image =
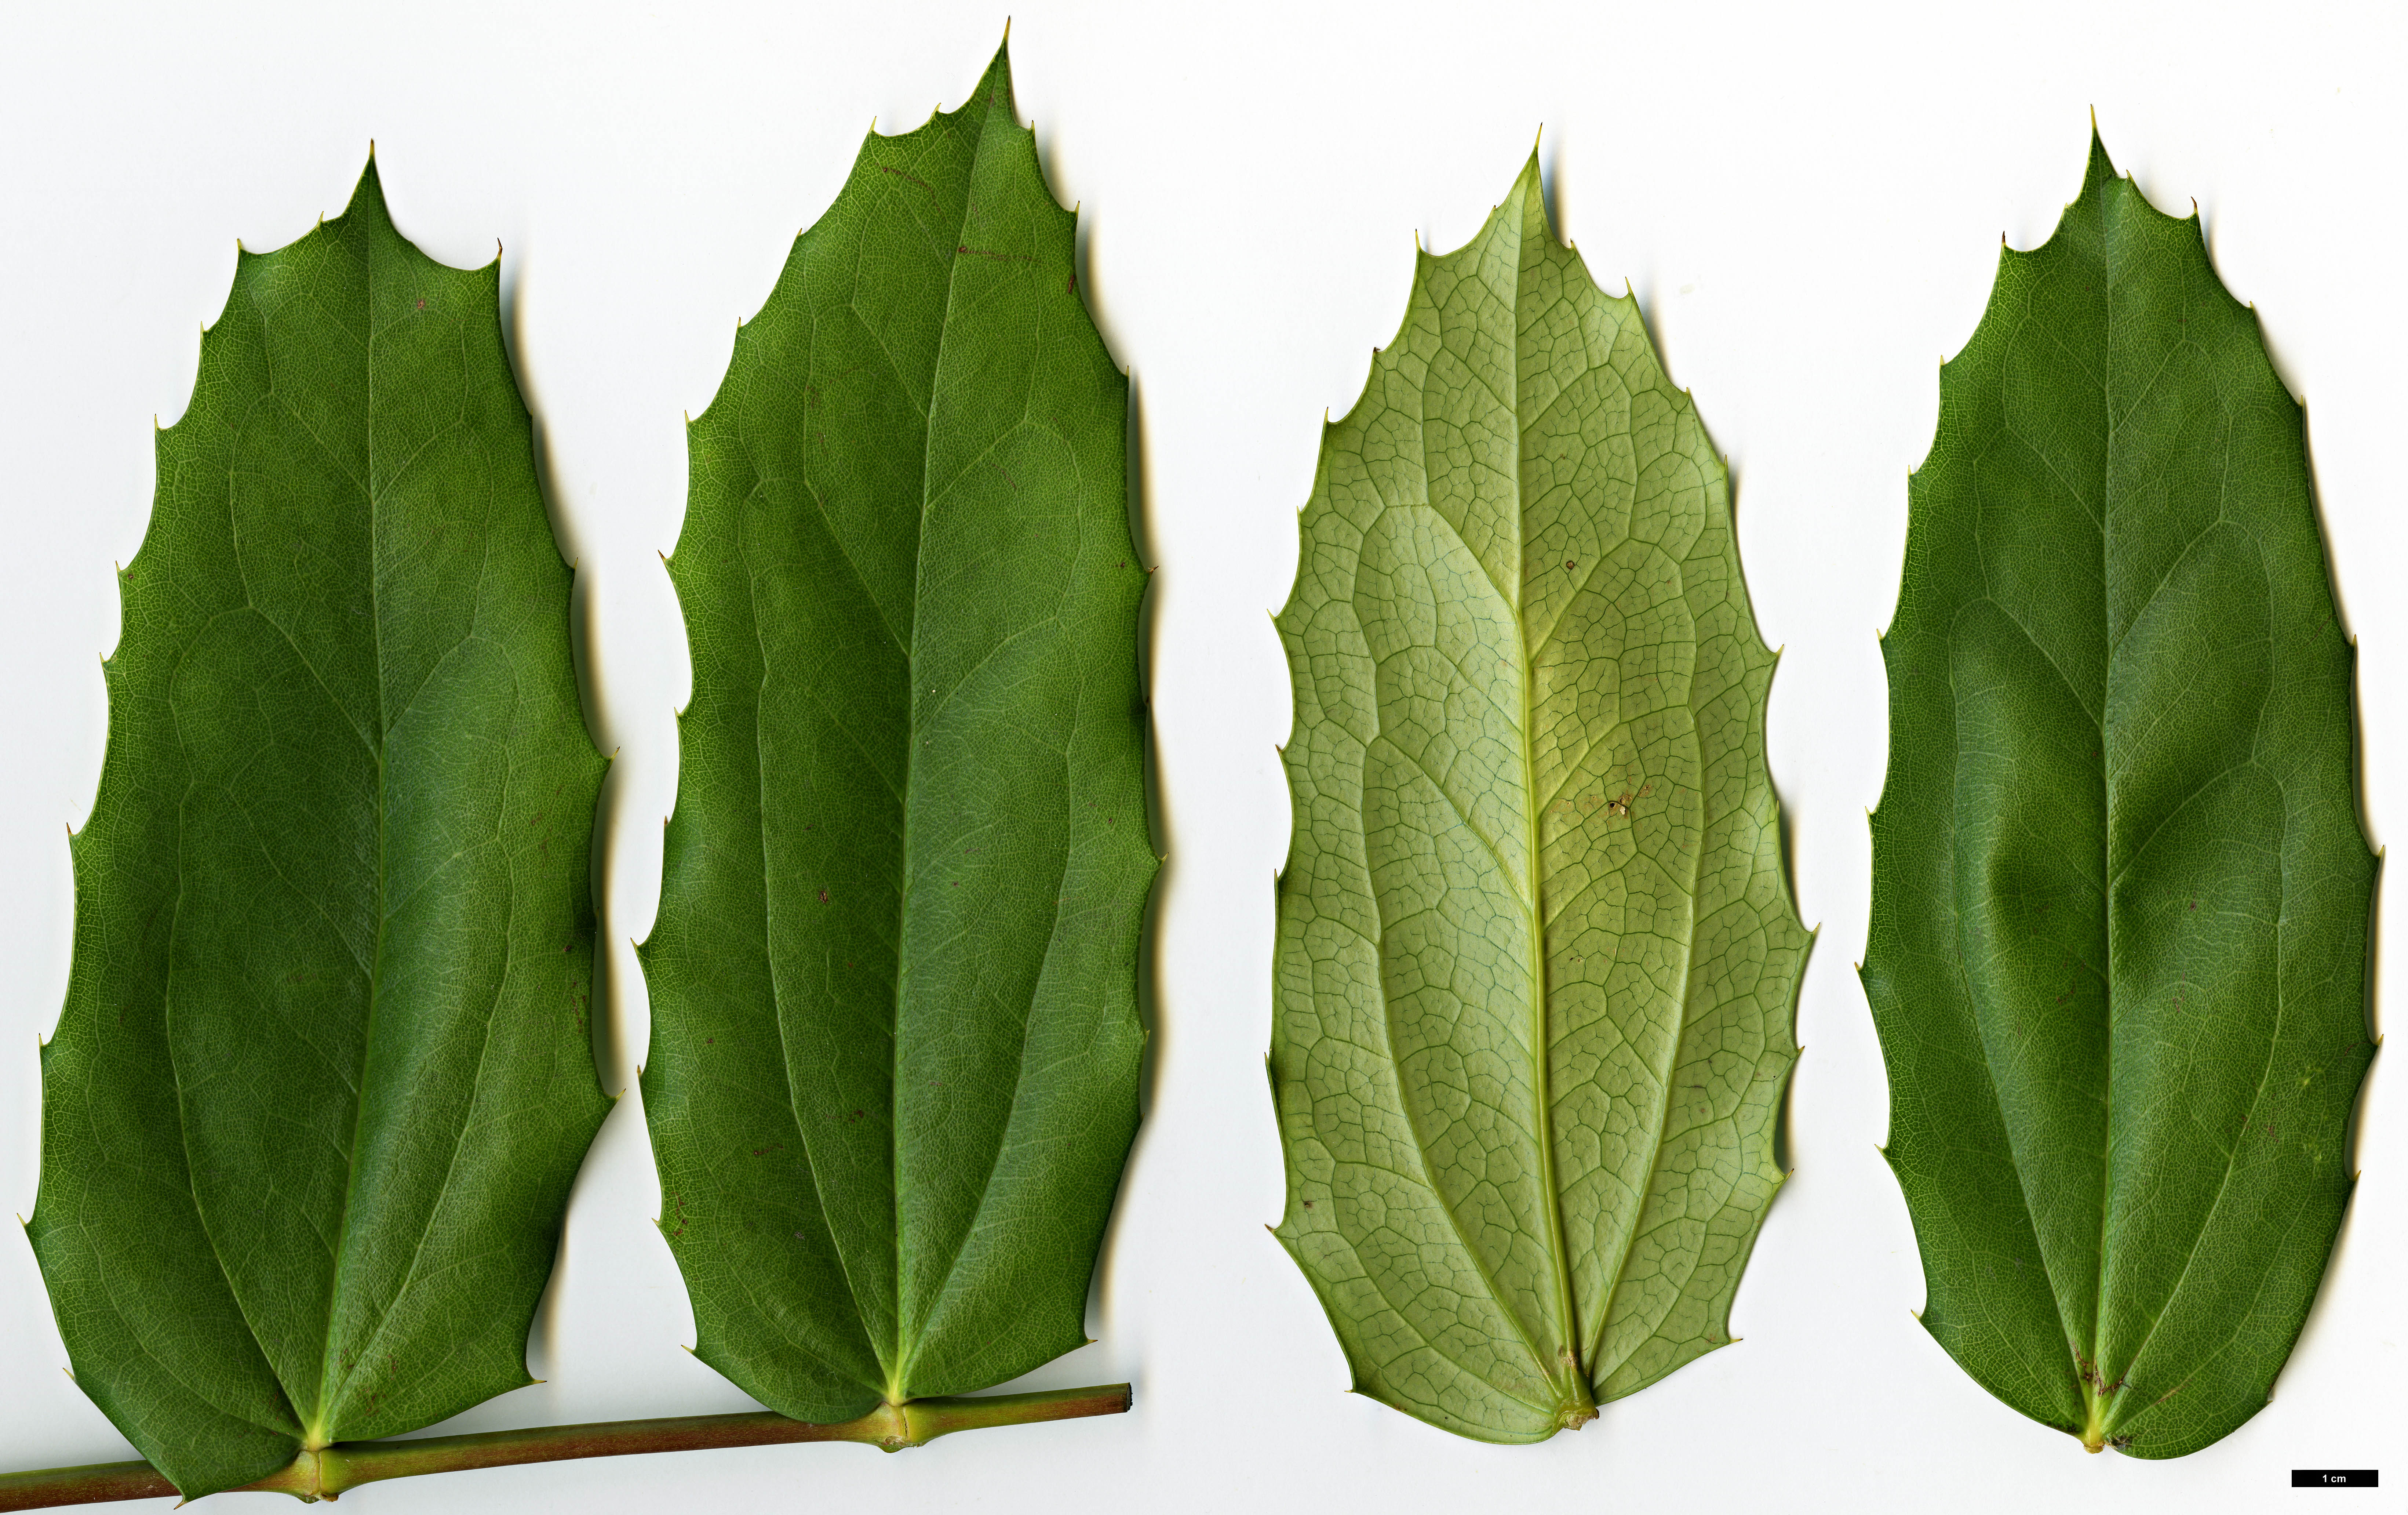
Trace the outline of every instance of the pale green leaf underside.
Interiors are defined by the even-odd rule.
[[[1362,1391],[1450,1431],[1499,1442],[1541,1439],[1727,1341],[1730,1300],[1774,1189],[1771,1128],[1791,1063],[1796,982],[1809,941],[1788,899],[1762,738],[1773,656],[1757,635],[1739,570],[1724,471],[1687,397],[1668,381],[1631,299],[1606,296],[1548,228],[1535,158],[1478,237],[1450,256],[1421,255],[1408,314],[1352,412],[1326,429],[1294,591],[1278,622],[1295,682],[1294,842],[1280,890],[1271,1074],[1287,1156],[1289,1204],[1278,1234],[1315,1286]]]
[[[1965,350],[1942,368],[1937,440],[1913,482],[1905,570],[1896,619],[1883,644],[1892,697],[1890,766],[1873,833],[1874,896],[1864,974],[1893,1095],[1888,1156],[1913,1213],[1929,1295],[1923,1324],[1977,1381],[2034,1420],[2143,1457],[2175,1457],[2214,1442],[2260,1408],[2306,1317],[2347,1199],[2346,1119],[2372,1050],[2365,1029],[2367,933],[2374,865],[2357,822],[2351,648],[2338,625],[2315,517],[2300,410],[2271,366],[2254,316],[2217,281],[2196,219],[2160,215],[2094,142],[2085,186],[2043,247],[2003,253],[1988,311]]]
[[[583,729],[568,640],[570,575],[553,542],[535,472],[531,428],[501,338],[497,266],[457,271],[431,262],[394,231],[371,164],[347,213],[273,254],[241,254],[227,308],[205,337],[190,410],[157,439],[158,493],[143,548],[122,573],[123,634],[107,667],[110,726],[97,802],[74,847],[77,929],[66,1006],[43,1057],[43,1169],[30,1233],[80,1386],[189,1497],[265,1476],[308,1444],[404,1434],[526,1382],[525,1337],[552,1263],[571,1177],[608,1105],[595,1080],[588,1032],[594,939],[588,850],[603,762]]]
[[[849,1420],[879,1403],[984,1389],[1079,1346],[1094,1261],[1138,1116],[1137,932],[1154,873],[1142,791],[1136,616],[1147,576],[1130,548],[1125,443],[1128,392],[1076,289],[1072,215],[1051,199],[999,52],[968,105],[904,136],[870,136],[838,200],[796,242],[770,300],[740,332],[722,390],[690,429],[690,510],[670,569],[686,619],[695,669],[657,926],[643,952],[654,1025],[643,1091],[663,1186],[663,1227],[695,1303],[698,1355],[772,1408],[802,1420]]]

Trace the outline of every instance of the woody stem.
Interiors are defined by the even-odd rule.
[[[767,1411],[582,1424],[412,1439],[338,1443],[317,1451],[304,1451],[288,1466],[243,1488],[286,1493],[307,1500],[333,1496],[363,1484],[388,1479],[557,1460],[813,1441],[852,1441],[897,1451],[956,1431],[1125,1412],[1132,1403],[1129,1384],[992,1396],[919,1399],[882,1406],[855,1421],[826,1424],[793,1421]],[[136,1461],[0,1476],[0,1512],[177,1494],[177,1487],[147,1463]]]

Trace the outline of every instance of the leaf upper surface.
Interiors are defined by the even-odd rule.
[[[686,617],[695,671],[658,924],[643,952],[655,1027],[643,1089],[664,1189],[662,1222],[696,1311],[698,1355],[774,1409],[806,1421],[848,1420],[880,1403],[988,1388],[1080,1345],[1094,1259],[1137,1118],[1137,932],[1156,862],[1146,831],[1135,627],[1146,575],[1130,546],[1125,446],[1127,392],[1075,286],[1072,216],[1049,195],[1000,51],[968,104],[905,136],[870,137],[833,208],[799,238],[767,305],[740,330],[722,391],[691,428],[691,506],[670,570]]]
[[[1497,1442],[1540,1440],[1727,1341],[1731,1296],[1774,1189],[1771,1126],[1792,1061],[1796,982],[1809,941],[1788,901],[1762,722],[1774,657],[1758,638],[1739,570],[1725,474],[1689,400],[1663,373],[1632,298],[1609,298],[1548,228],[1535,155],[1506,203],[1453,255],[1420,255],[1409,311],[1354,411],[1326,429],[1293,595],[1278,620],[1294,680],[1297,725],[1284,756],[1296,804],[1293,848],[1280,885],[1272,1077],[1287,1159],[1289,1201],[1278,1234],[1319,1292],[1362,1391],[1445,1429]]]
[[[2003,252],[1990,308],[1967,348],[1942,368],[1939,434],[1913,485],[1906,564],[1897,617],[1883,644],[1891,689],[1891,764],[1873,829],[1875,896],[1864,974],[1893,1092],[1889,1160],[1911,1205],[1928,1282],[1927,1328],[1983,1386],[2035,1420],[2143,1457],[2177,1457],[2215,1441],[2260,1408],[2307,1313],[2349,1192],[2345,1122],[2368,1060],[2365,964],[2374,865],[2356,816],[2351,647],[2340,629],[2315,518],[2300,410],[2272,368],[2254,318],[2216,280],[2196,219],[2161,215],[2113,166],[2095,137],[2083,190],[2044,246]]]
[[[56,1036],[43,1050],[43,1172],[30,1233],[80,1386],[188,1498],[265,1476],[308,1445],[407,1433],[526,1382],[524,1342],[553,1257],[571,1177],[605,1111],[587,1033],[595,937],[587,856],[603,762],[584,731],[568,637],[570,574],[553,541],[535,473],[531,427],[501,339],[497,266],[457,271],[429,261],[393,229],[371,162],[348,211],[276,253],[240,255],[228,306],[206,336],[189,412],[157,439],[158,497],[142,550],[121,575],[124,632],[106,668],[111,720],[98,799],[75,844],[76,931],[70,986]]]

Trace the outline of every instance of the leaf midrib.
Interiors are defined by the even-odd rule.
[[[915,781],[922,741],[919,651],[922,642],[921,615],[925,603],[926,527],[932,498],[929,488],[930,445],[953,330],[954,281],[962,258],[954,252],[944,256],[943,316],[939,325],[936,356],[930,369],[928,403],[921,418],[919,470],[921,498],[914,529],[910,642],[906,654],[906,732],[901,776],[900,876],[896,910],[896,970],[890,998],[889,1134],[894,1263],[894,1343],[885,1362],[884,1399],[895,1405],[908,1399],[908,1375],[917,1351],[906,1352],[910,1291],[904,1232],[905,1187],[902,1091],[904,1088],[904,1001],[910,972],[910,921],[916,874],[913,835]],[[963,246],[980,165],[986,150],[986,119],[982,119],[970,160],[953,246]],[[973,100],[993,109],[981,92]]]
[[[902,655],[906,671],[907,721],[899,774],[888,787],[896,796],[900,817],[899,869],[894,920],[895,979],[889,997],[889,1066],[888,1091],[890,1231],[893,1240],[891,1336],[886,1342],[868,1340],[886,1381],[871,1387],[892,1404],[905,1401],[917,1348],[909,1321],[910,1294],[906,1268],[904,1133],[900,1093],[904,1087],[903,1004],[910,971],[907,945],[914,884],[911,797],[924,729],[919,668],[915,659],[921,638],[920,615],[926,599],[924,534],[928,512],[995,443],[968,460],[940,488],[930,489],[930,438],[948,348],[953,333],[953,295],[960,256],[941,251],[945,265],[942,296],[945,318],[939,323],[926,403],[910,395],[920,428],[920,503],[914,534],[912,599],[909,637],[899,634],[871,596],[882,628]],[[968,173],[972,185],[987,151],[994,109],[993,90],[982,90],[955,113],[954,119],[975,108],[982,110]],[[867,1337],[872,1316],[841,1246],[837,1256],[856,1319]],[[773,767],[758,750],[761,729],[756,720],[755,803],[764,816],[775,808],[768,786]],[[832,537],[835,547],[867,594],[870,586],[841,535]],[[966,186],[960,220],[945,248],[961,245],[971,211],[970,190]],[[805,1127],[798,1089],[787,1075],[788,1112],[798,1132]],[[837,530],[815,486],[806,478],[802,486],[831,533]],[[753,625],[767,679],[771,660],[756,601]],[[785,1015],[776,1016],[781,1050],[790,1068],[794,1049]],[[900,367],[879,336],[878,350],[901,379]],[[777,896],[772,881],[765,875],[765,906]],[[910,208],[914,221],[924,225],[916,204]],[[952,700],[951,690],[936,710]]]
[[[946,318],[939,331],[938,358],[932,371],[930,406],[924,430],[922,481],[921,540],[924,543],[928,511],[950,496],[970,470],[1030,424],[1026,409],[984,447],[966,460],[937,488],[930,491],[926,452],[927,428],[932,428],[937,401],[937,376],[944,372],[946,349],[954,327],[953,296],[954,275],[963,263],[960,253],[947,254]],[[933,1291],[927,1316],[917,1323],[922,1328],[908,1355],[902,1351],[903,1303],[901,1259],[900,1121],[893,1128],[897,1144],[896,1191],[898,1378],[894,1391],[907,1389],[921,1349],[938,1321],[942,1319],[950,1296],[942,1286]],[[950,707],[964,686],[1011,645],[1045,628],[1061,626],[1059,599],[1053,611],[996,642],[925,709],[931,724]],[[970,102],[983,109],[970,171],[972,185],[991,146],[998,97],[1006,112],[1006,140],[1020,127],[1007,78],[994,81]],[[1046,951],[1039,966],[1038,982],[1043,983],[1044,971],[1061,944],[1060,931],[1069,856],[1067,840],[1064,860],[1054,884],[1054,912],[1046,937]],[[1007,1136],[1020,1108],[1019,1096],[1028,1067],[1027,1024],[1035,1010],[1032,1003],[1021,1018],[1022,1044],[1013,1062],[1014,1086],[1004,1130]],[[974,1226],[967,1226],[955,1239],[939,1276],[943,1283],[950,1283],[971,1242]],[[914,556],[913,636],[915,648],[919,638],[919,613],[924,601],[920,580],[928,559],[924,546]],[[988,1159],[986,1173],[980,1185],[982,1211],[1010,1144],[1000,1139]],[[910,809],[906,805],[904,844],[907,871],[900,913],[908,915],[911,883],[910,833]],[[918,671],[914,665],[910,690],[913,717],[912,737],[917,738],[921,730]],[[1074,714],[1072,729],[1062,743],[1066,765],[1075,743],[1078,714]],[[899,1031],[903,974],[899,954],[896,980],[896,1023]],[[972,203],[966,194],[962,237],[966,238]],[[1033,341],[1041,348],[1045,327],[1040,320]],[[894,1041],[895,1056],[900,1060],[902,1044],[899,1034]],[[1031,372],[1038,366],[1039,354],[1033,348],[1030,356]],[[907,752],[906,790],[912,771]],[[1066,601],[1070,592],[1066,581],[1060,599]],[[1070,797],[1067,784],[1064,792],[1066,806]],[[895,1087],[901,1087],[898,1068]]]
[[[2139,1364],[2174,1301],[2185,1289],[2216,1216],[2220,1211],[2240,1160],[2240,1148],[2237,1143],[2227,1152],[2214,1197],[2201,1212],[2200,1225],[2184,1255],[2183,1266],[2165,1293],[2159,1308],[2151,1315],[2148,1326],[2128,1354],[2115,1382],[2120,1386],[2131,1368]],[[2266,1052],[2258,1080],[2252,1089],[2244,1120],[2253,1119],[2263,1099],[2278,1051],[2283,1045],[2284,1028],[2291,1006],[2283,989],[2287,981],[2279,960],[2284,949],[2282,933],[2277,930],[2272,933],[2279,961],[2272,976],[2275,1019],[2266,1037]],[[2183,811],[2187,809],[2206,785],[2233,772],[2229,766],[2192,788],[2179,802],[2171,807],[2148,838],[2133,849],[2131,859],[2143,855],[2158,832]],[[2220,500],[2216,518],[2193,537],[2143,603],[2143,612],[2163,590],[2167,580],[2214,527],[2229,522]],[[2130,1421],[2117,1415],[2125,1402],[2119,1396],[2113,1399],[2102,1415],[2102,1425],[2110,1431]],[[2145,1414],[2171,1395],[2171,1392],[2134,1412],[2132,1420]],[[2219,473],[2219,481],[2225,494],[2229,494],[2230,471],[2229,464]],[[2243,1328],[2238,1325],[2207,1359],[2216,1356]],[[2266,712],[2262,700],[2257,712],[2257,731],[2261,736]],[[2104,1264],[2102,1235],[2101,1306],[2103,1311]],[[2111,899],[2120,873],[2110,883],[2107,898]],[[2278,792],[2284,787],[2280,778],[2270,780]],[[2111,932],[2114,916],[2111,909],[2108,917]],[[2274,615],[2269,607],[2269,626],[2273,625]],[[2134,622],[2137,626],[2141,613],[2135,613]],[[2271,597],[2272,584],[2266,584]]]
[[[377,463],[376,348],[382,326],[375,303],[374,263],[380,254],[380,232],[397,238],[379,192],[377,206],[381,221],[366,228],[364,257],[369,266],[369,308],[364,360],[366,381],[366,476],[360,485],[368,506],[369,617],[378,712],[378,739],[376,744],[377,868],[376,886],[377,937],[372,959],[367,1011],[363,1020],[361,1075],[347,1161],[344,1204],[338,1227],[322,1359],[320,1401],[306,1441],[314,1449],[336,1428],[330,1421],[354,1369],[369,1361],[392,1321],[391,1301],[377,1316],[375,1327],[364,1336],[351,1364],[344,1365],[335,1349],[344,1308],[350,1250],[348,1241],[361,1162],[361,1137],[366,1122],[368,1076],[376,1048],[374,1033],[387,960],[386,941],[394,903],[390,897],[387,830],[390,803],[385,758],[393,725],[406,718],[445,661],[476,637],[477,610],[492,556],[493,533],[483,532],[472,588],[472,606],[468,628],[439,656],[429,658],[425,673],[388,721],[385,657],[383,654],[380,524],[386,497],[436,440],[462,426],[460,415],[431,430],[428,439],[401,462],[392,478],[380,481]],[[453,1131],[443,1174],[394,1291],[394,1302],[408,1291],[458,1164],[466,1132]],[[507,896],[505,927],[497,933],[506,949],[478,1042],[477,1070],[467,1085],[473,1102],[492,1050],[491,1018],[508,987],[513,939],[506,925],[520,903],[514,889]],[[469,366],[465,325],[454,319],[464,396]],[[408,266],[409,252],[401,250],[402,265]]]
[[[355,1104],[346,1163],[344,1199],[337,1228],[334,1275],[329,1288],[326,1326],[321,1348],[320,1398],[305,1426],[305,1448],[315,1450],[331,1441],[328,1415],[338,1386],[334,1335],[339,1320],[349,1257],[348,1241],[359,1169],[360,1144],[367,1105],[368,1069],[374,1055],[376,1017],[380,1005],[388,917],[384,907],[388,861],[386,751],[391,733],[384,720],[385,699],[382,635],[381,576],[377,570],[379,516],[381,505],[377,485],[376,349],[380,326],[375,307],[376,228],[365,226],[363,255],[369,307],[362,358],[366,379],[365,475],[361,487],[367,510],[369,623],[376,699],[377,935],[371,961],[367,1008],[362,1025],[360,1086],[352,1091]]]
[[[1571,1292],[1570,1269],[1555,1169],[1551,1032],[1547,996],[1545,922],[1542,916],[1542,858],[1533,749],[1532,651],[1524,621],[1521,583],[1500,584],[1476,551],[1470,553],[1506,608],[1512,629],[1518,715],[1516,731],[1522,791],[1523,866],[1519,892],[1528,949],[1529,1035],[1536,1183],[1543,1220],[1556,1341],[1571,1362],[1550,1362],[1510,1306],[1504,1308],[1563,1408],[1593,1397],[1582,1355],[1583,1342]],[[1516,574],[1525,571],[1526,548],[1521,452],[1526,427],[1521,412],[1521,308],[1523,252],[1530,234],[1528,196],[1536,191],[1516,186],[1512,339],[1514,394],[1499,397],[1481,374],[1472,378],[1512,416],[1516,456],[1510,519],[1513,535],[1512,562]],[[1508,1302],[1451,1204],[1440,1203],[1469,1258],[1472,1259],[1501,1307]],[[1431,476],[1424,430],[1424,478]],[[1539,236],[1548,236],[1541,209]],[[1459,528],[1449,528],[1469,552]]]
[[[922,732],[917,653],[922,639],[920,618],[925,600],[925,529],[929,506],[944,493],[928,490],[930,437],[952,334],[954,280],[961,261],[957,253],[944,252],[943,310],[925,406],[915,406],[920,423],[920,504],[914,531],[912,599],[909,642],[885,627],[905,656],[906,736],[896,790],[900,814],[900,873],[896,909],[896,972],[889,998],[889,1118],[890,1230],[893,1239],[893,1337],[880,1363],[887,1378],[882,1390],[887,1402],[900,1404],[908,1397],[908,1375],[916,1352],[908,1352],[909,1278],[905,1270],[903,1111],[903,1002],[910,970],[908,942],[914,873],[912,795]],[[990,90],[982,89],[968,105],[982,108],[953,246],[965,237],[979,165],[985,155],[993,108]],[[856,1316],[867,1326],[868,1316],[849,1268],[844,1270]],[[769,810],[767,764],[756,764],[763,813]],[[788,1081],[790,1113],[800,1130],[802,1118],[791,1076]],[[785,1046],[786,1017],[778,1016],[781,1045]],[[881,339],[877,345],[892,366],[894,359]]]
[[[2097,1400],[2113,1403],[2121,1374],[2112,1380],[2100,1357],[2109,1270],[2114,1184],[2114,1010],[2117,986],[2113,860],[2114,829],[2109,774],[2116,768],[2110,694],[2121,638],[2105,646],[2100,695],[2097,772],[2101,827],[2100,851],[2106,988],[2101,1077],[2101,1161],[2099,1246],[2088,1348],[2089,1376],[2080,1383],[2087,1417],[2098,1419]],[[2117,469],[2114,466],[2122,417],[2116,405],[2114,228],[2110,209],[2115,180],[2106,176],[2100,184],[2102,329],[2102,416],[2106,434],[2100,483],[2099,599],[2098,623],[2103,644],[2108,641]]]
[[[2116,936],[2114,901],[2123,872],[2113,867],[2114,833],[2111,776],[2121,765],[2108,696],[2124,641],[2207,533],[2226,519],[2222,512],[2186,542],[2135,611],[2121,634],[2108,636],[2117,469],[2114,465],[2123,416],[2159,379],[2185,342],[2173,342],[2130,403],[2117,405],[2114,293],[2118,275],[2113,199],[2120,178],[2104,174],[2096,187],[2101,272],[2101,418],[2105,433],[2100,485],[2098,620],[2105,660],[2096,728],[2099,739],[2100,891],[2106,960],[2100,1098],[2102,1144],[2098,1249],[2089,1335],[2076,1364],[2077,1387],[2089,1412],[2105,1430],[2122,1422],[2116,1415],[2127,1376],[2153,1338],[2165,1312],[2161,1307],[2111,1378],[2103,1349],[2112,1250],[2114,1182],[2114,1026]],[[2211,1204],[2186,1252],[2185,1266],[2164,1298],[2169,1304],[2182,1290],[2216,1205]],[[2188,797],[2168,808],[2157,830],[2160,830],[2191,802]],[[2228,1159],[2216,1203],[2229,1184],[2236,1159]],[[2127,865],[2147,850],[2145,840],[2126,858]],[[2250,1107],[2263,1095],[2263,1074]],[[2061,1298],[2058,1303],[2061,1324],[2069,1326]],[[2229,470],[2219,475],[2229,489]]]
[[[1514,592],[1508,599],[1515,648],[1514,664],[1519,702],[1518,752],[1521,772],[1524,876],[1523,904],[1528,950],[1532,1089],[1540,1196],[1545,1225],[1559,1349],[1570,1361],[1541,1364],[1562,1397],[1570,1396],[1570,1410],[1592,1399],[1572,1292],[1570,1268],[1555,1169],[1552,1068],[1553,1040],[1548,999],[1547,940],[1542,911],[1543,860],[1534,751],[1533,651],[1526,628],[1523,604],[1527,555],[1522,400],[1521,304],[1524,247],[1531,234],[1528,198],[1524,196],[1515,242],[1513,345],[1515,463],[1512,505]],[[1542,241],[1549,235],[1542,209],[1537,234]]]

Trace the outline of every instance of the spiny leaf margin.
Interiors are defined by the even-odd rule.
[[[1297,821],[1281,880],[1270,1077],[1287,1161],[1288,1205],[1278,1234],[1322,1299],[1361,1392],[1464,1436],[1508,1443],[1542,1439],[1727,1341],[1729,1303],[1775,1188],[1771,1133],[1791,1065],[1798,976],[1810,941],[1788,899],[1761,729],[1774,657],[1757,635],[1737,561],[1724,466],[1654,354],[1633,299],[1607,297],[1549,229],[1536,157],[1474,240],[1444,258],[1419,253],[1410,310],[1352,412],[1326,427],[1293,594],[1278,619],[1297,695],[1296,730],[1284,755]]]
[[[662,1224],[696,1310],[698,1355],[773,1409],[814,1421],[995,1385],[1082,1344],[1087,1286],[1137,1118],[1139,927],[1154,872],[1144,807],[1136,627],[1146,574],[1131,546],[1126,488],[1127,389],[1076,288],[1073,215],[1051,198],[1000,50],[968,105],[900,137],[870,136],[838,201],[798,239],[768,303],[741,329],[721,393],[690,426],[690,512],[669,570],[687,619],[695,688],[680,722],[681,782],[667,830],[660,920],[642,951],[655,1025],[643,1089],[664,1193]]]
[[[1875,892],[1863,979],[1884,1050],[1893,1104],[1887,1159],[1907,1197],[1928,1282],[1923,1325],[1977,1382],[2032,1420],[2142,1458],[2179,1457],[2215,1442],[2261,1408],[2305,1319],[2348,1198],[2347,1120],[2368,1061],[2366,969],[2374,868],[2355,806],[2354,648],[2341,631],[2315,517],[2301,410],[2273,369],[2255,317],[2216,279],[2197,218],[2162,215],[2114,168],[2094,129],[2083,189],[2040,249],[2002,251],[1993,298],[1971,341],[1943,369],[1933,450],[1911,481],[1908,544],[1898,613],[1882,644],[1891,694],[1890,765],[1872,829]]]
[[[607,1107],[590,1049],[595,916],[587,857],[604,761],[585,731],[570,652],[569,585],[536,477],[532,428],[500,332],[498,264],[455,271],[427,258],[394,230],[372,158],[345,213],[275,253],[240,252],[226,309],[206,333],[188,413],[157,437],[159,491],[141,552],[120,573],[125,629],[106,668],[111,715],[98,798],[74,845],[77,935],[65,1007],[43,1060],[43,1168],[29,1232],[79,1385],[188,1498],[242,1484],[289,1464],[305,1445],[409,1432],[526,1382],[525,1339],[554,1254],[571,1177]]]

